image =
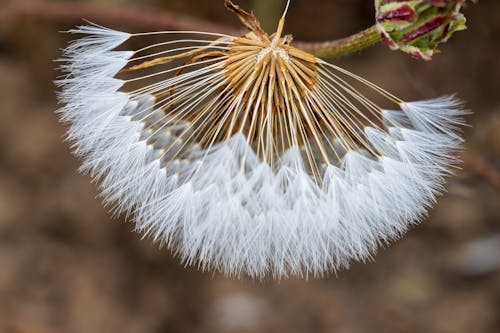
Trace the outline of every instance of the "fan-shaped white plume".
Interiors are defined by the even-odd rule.
[[[456,161],[454,154],[462,142],[456,131],[462,126],[460,103],[451,97],[405,103],[369,82],[292,47],[288,36],[266,41],[253,30],[248,36],[236,37],[205,33],[179,32],[155,33],[155,36],[189,36],[156,44],[134,51],[115,50],[126,41],[149,34],[129,34],[98,27],[81,27],[71,32],[88,35],[72,43],[66,50],[64,70],[68,75],[58,82],[62,87],[59,97],[64,106],[59,112],[63,121],[70,123],[68,138],[74,145],[74,152],[84,160],[82,169],[99,181],[106,203],[135,220],[137,230],[170,247],[188,264],[197,264],[204,269],[218,269],[230,275],[247,274],[256,278],[270,273],[277,277],[309,273],[320,274],[349,265],[350,261],[367,259],[380,244],[400,236],[412,224],[422,219],[443,188],[444,178]],[[383,110],[348,83],[348,79],[361,83],[391,102],[394,110]],[[167,66],[152,72],[153,66]]]

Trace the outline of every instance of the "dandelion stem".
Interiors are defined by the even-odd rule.
[[[327,58],[344,56],[361,50],[371,46],[381,41],[381,36],[376,26],[375,25],[371,27],[348,37],[336,40],[314,43],[308,43],[298,42],[294,45],[320,58]]]

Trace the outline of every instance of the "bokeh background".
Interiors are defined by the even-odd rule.
[[[500,197],[498,170],[500,163],[500,1],[484,0],[465,10],[470,29],[457,34],[430,63],[418,61],[379,45],[354,55],[334,61],[408,100],[434,97],[455,92],[475,114],[467,118],[471,126],[465,130],[466,143],[465,164],[448,185],[448,192],[431,211],[428,219],[390,247],[380,250],[373,262],[353,264],[351,269],[326,278],[303,280],[266,281],[234,280],[184,267],[167,251],[134,233],[132,223],[110,216],[97,197],[96,187],[76,171],[79,164],[63,141],[65,126],[60,124],[54,112],[57,108],[53,82],[58,74],[54,61],[71,36],[58,33],[82,22],[74,11],[69,18],[45,12],[51,8],[36,0],[0,0],[0,333],[85,333],[242,332],[334,332],[345,333],[438,332],[443,333],[500,332]],[[286,27],[298,40],[315,41],[343,37],[373,24],[373,6],[370,0],[293,0]],[[165,11],[173,15],[185,15],[237,28],[238,21],[224,9],[223,0],[94,0],[83,3],[110,8]],[[101,12],[95,22],[130,31],[155,29],[127,20],[109,19]],[[258,8],[257,16],[274,16],[270,2],[241,0],[240,4],[247,8]],[[36,8],[23,14],[7,12],[12,4]]]

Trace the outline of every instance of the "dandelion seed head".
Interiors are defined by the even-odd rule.
[[[416,102],[404,102],[371,82],[295,47],[291,36],[283,34],[287,7],[274,35],[265,34],[255,16],[226,0],[226,6],[238,16],[248,32],[240,36],[188,31],[129,34],[95,26],[81,27],[72,32],[87,35],[72,43],[65,51],[66,64],[62,68],[68,75],[57,83],[62,87],[59,98],[65,105],[59,112],[63,121],[70,123],[68,138],[73,144],[75,153],[83,159],[82,170],[99,182],[105,203],[116,213],[124,213],[136,222],[136,230],[170,248],[187,264],[222,271],[228,275],[260,277],[270,274],[276,277],[319,275],[347,267],[351,261],[369,259],[378,246],[400,236],[413,224],[421,220],[443,189],[444,180],[457,162],[454,153],[460,147],[461,105],[452,97]],[[117,47],[133,39],[136,44],[147,43],[147,37],[159,37],[165,40],[129,51],[117,51]],[[392,108],[382,107],[361,90],[367,90]]]

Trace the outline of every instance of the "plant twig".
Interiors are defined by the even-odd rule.
[[[498,190],[500,190],[500,170],[499,170],[487,160],[483,157],[477,154],[470,152],[462,154],[463,166],[467,171],[480,177]]]
[[[154,11],[150,9],[144,9],[103,6],[93,4],[83,3],[50,2],[32,3],[28,3],[12,1],[6,4],[0,4],[0,20],[25,18],[30,19],[43,19],[75,22],[84,19],[111,24],[130,24],[145,28],[180,30],[190,30],[222,33],[234,35],[239,35],[239,30],[228,26],[212,23],[204,20],[167,12],[163,11]]]
[[[189,30],[223,33],[236,36],[241,34],[240,30],[227,26],[164,11],[156,11],[145,9],[103,6],[92,4],[57,2],[26,3],[16,1],[12,1],[5,4],[0,4],[0,20],[14,19],[37,19],[56,20],[68,22],[77,22],[83,19],[110,24],[129,24],[145,28],[156,29]],[[352,36],[338,40],[312,43],[306,42],[294,42],[295,45],[319,57],[334,57],[346,55],[363,49],[380,41],[380,35],[374,26]]]

